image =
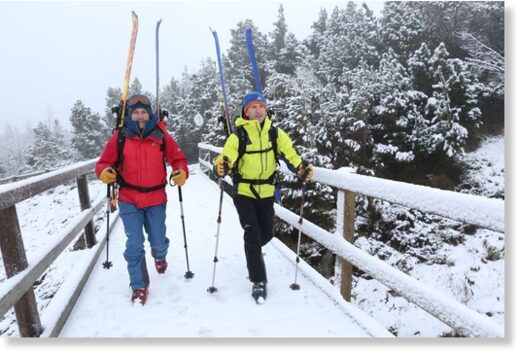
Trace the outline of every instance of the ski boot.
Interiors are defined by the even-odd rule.
[[[138,303],[144,306],[147,300],[148,294],[148,288],[136,288],[138,289],[133,289],[133,293],[131,299],[131,300],[133,304]]]
[[[167,259],[155,259],[155,265],[156,269],[159,274],[164,274],[166,271],[168,264],[169,263],[165,260]]]
[[[252,288],[252,296],[256,302],[257,304],[261,304],[265,303],[267,295],[266,282],[261,282],[257,283],[253,283]]]

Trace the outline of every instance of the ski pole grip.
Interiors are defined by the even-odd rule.
[[[227,156],[223,156],[224,166],[224,176],[229,174],[229,160]]]

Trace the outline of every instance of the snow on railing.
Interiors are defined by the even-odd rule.
[[[330,233],[305,219],[301,226],[298,222],[299,216],[277,204],[274,209],[277,216],[288,223],[328,249],[338,256],[356,266],[443,322],[463,335],[478,337],[504,337],[504,329],[485,316],[461,304],[389,265],[354,246],[342,238]],[[458,193],[366,176],[357,175],[343,170],[334,171],[315,167],[313,180],[338,188],[339,190],[353,192],[381,199],[448,218],[473,224],[496,231],[504,232],[504,202],[497,200]],[[201,142],[198,149],[219,153],[223,149]],[[200,165],[211,170],[213,165],[205,160],[211,157],[209,153],[203,158],[199,158]],[[231,178],[225,177],[226,182],[232,184]],[[282,172],[288,172],[287,168],[281,168]],[[458,208],[464,208],[461,212]]]
[[[491,230],[504,233],[505,229],[505,205],[503,200],[470,195],[402,182],[387,180],[381,178],[359,175],[349,172],[349,169],[331,170],[315,166],[314,170],[313,181],[323,183],[333,187],[372,197],[440,216],[450,219],[467,223]],[[209,150],[217,153],[221,152],[221,148],[201,143],[198,148]],[[286,168],[282,168],[281,172],[292,173]]]

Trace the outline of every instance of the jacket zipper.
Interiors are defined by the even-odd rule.
[[[260,146],[260,151],[264,150],[263,149],[262,144],[262,130],[260,125],[258,121],[256,122],[258,122],[256,126],[258,130]],[[259,153],[261,170],[260,171],[259,179],[261,180],[263,172],[264,172],[263,157],[262,159],[263,152]],[[261,196],[261,185],[257,185],[258,189],[257,191],[260,196]]]

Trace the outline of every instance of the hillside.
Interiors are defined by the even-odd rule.
[[[450,295],[458,301],[479,312],[487,314],[500,324],[504,323],[505,295],[505,242],[503,234],[478,228],[383,202],[378,205],[382,212],[377,228],[378,232],[356,240],[356,245],[423,282]],[[353,296],[356,304],[379,321],[394,334],[400,336],[434,337],[454,335],[448,327],[375,280],[358,273],[355,280]],[[456,190],[460,192],[496,198],[503,198],[505,182],[505,140],[503,135],[486,139],[476,151],[465,154],[462,159],[469,167],[463,181]]]

